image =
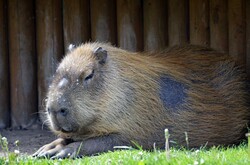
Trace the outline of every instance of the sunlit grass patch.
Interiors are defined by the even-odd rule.
[[[243,165],[250,164],[250,144],[249,147],[246,141],[240,145],[232,147],[213,147],[208,149],[204,147],[199,149],[184,149],[170,148],[166,147],[166,150],[160,150],[154,149],[154,151],[146,151],[138,146],[139,149],[135,149],[127,148],[130,150],[119,150],[114,152],[110,152],[104,153],[94,156],[87,156],[77,159],[60,159],[54,160],[43,158],[35,158],[28,155],[24,155],[19,152],[18,141],[15,143],[17,148],[14,152],[9,152],[8,145],[8,140],[0,135],[0,151],[4,153],[2,157],[0,157],[0,165],[5,164],[12,165],[16,164],[27,165],[35,165],[39,164],[48,165],[54,164],[59,165],[76,165],[80,164],[93,165],[128,165],[157,165],[166,164],[191,165],[200,165],[204,164],[213,165],[226,165],[230,164],[235,165]],[[168,134],[166,137],[166,146],[168,146],[168,138]]]
[[[20,155],[13,153],[9,152],[7,156],[0,158],[0,164],[34,164],[58,164],[62,165],[71,164],[77,165],[78,164],[94,164],[92,165],[101,164],[113,165],[132,164],[140,165],[157,164],[188,164],[192,165],[205,164],[232,164],[243,165],[250,164],[250,160],[248,156],[248,151],[246,143],[236,147],[222,148],[216,147],[208,149],[194,150],[177,149],[173,148],[170,149],[170,159],[166,158],[166,152],[157,150],[152,152],[141,150],[124,150],[112,152],[104,153],[97,156],[91,156],[85,157],[78,159],[66,159],[60,160],[40,159],[25,155]]]

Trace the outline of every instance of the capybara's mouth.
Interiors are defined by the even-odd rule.
[[[72,129],[67,129],[61,128],[60,131],[64,133],[71,133],[75,131]]]
[[[59,130],[63,133],[72,133],[72,131],[68,131],[63,129]]]
[[[53,129],[58,132],[66,133],[70,133],[74,132],[73,129],[65,128],[62,127],[57,125],[53,125]]]
[[[60,128],[60,132],[67,134],[73,133],[78,131],[77,130],[71,127],[63,126],[61,127]]]

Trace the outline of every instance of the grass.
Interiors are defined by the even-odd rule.
[[[165,151],[161,150],[155,150],[151,152],[142,150],[143,149],[135,150],[137,149],[129,150],[123,150],[112,152],[104,153],[97,156],[93,156],[85,157],[78,159],[62,159],[55,160],[34,158],[30,156],[26,155],[21,155],[16,149],[16,152],[9,152],[8,147],[8,140],[0,135],[0,149],[4,152],[4,156],[0,158],[0,165],[4,164],[9,165],[13,165],[17,164],[24,165],[41,165],[39,164],[48,165],[54,164],[57,165],[76,165],[80,164],[93,165],[143,165],[152,165],[156,164],[159,165],[163,164],[165,165],[169,164],[188,165],[198,165],[203,164],[214,165],[212,164],[221,165],[228,165],[232,164],[243,165],[250,164],[250,135],[249,137],[248,146],[246,142],[238,146],[224,148],[222,147],[214,147],[209,149],[203,148],[197,150],[193,150],[170,148],[170,150],[167,146]],[[166,147],[168,144],[168,139],[169,135],[166,133]],[[18,142],[17,144],[17,148],[18,150]]]
[[[25,165],[36,165],[40,164],[49,165],[53,164],[62,165],[75,164],[73,165],[84,164],[88,165],[91,164],[96,165],[100,164],[115,165],[129,164],[135,165],[172,164],[191,164],[189,165],[208,164],[224,165],[232,164],[243,165],[250,164],[250,159],[247,144],[245,143],[235,147],[225,148],[221,148],[215,147],[210,149],[192,150],[178,149],[170,148],[170,158],[167,159],[165,151],[158,151],[151,152],[140,150],[125,150],[101,154],[97,156],[88,157],[84,157],[80,159],[66,159],[60,160],[40,159],[34,158],[30,156],[24,155],[19,155],[15,153],[9,152],[3,157],[0,158],[0,164],[7,164],[12,165],[16,164]]]

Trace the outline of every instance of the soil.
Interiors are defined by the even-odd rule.
[[[24,154],[31,155],[37,150],[44,145],[51,142],[56,139],[56,137],[53,133],[48,130],[43,130],[37,129],[35,130],[0,130],[0,133],[2,137],[6,137],[8,141],[8,145],[9,151],[14,152],[14,150],[19,150],[20,152],[20,154]],[[3,150],[2,149],[0,145],[0,156],[3,156],[4,154]],[[15,141],[17,141],[18,139],[19,143],[18,148],[15,144]]]

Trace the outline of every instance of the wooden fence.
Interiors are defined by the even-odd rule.
[[[168,46],[188,43],[209,46],[220,51],[227,52],[237,60],[241,64],[246,66],[246,72],[250,75],[250,0],[0,0],[0,128],[12,127],[15,128],[29,128],[37,122],[38,110],[42,109],[43,100],[45,96],[47,87],[59,61],[70,43],[79,44],[88,41],[105,41],[132,51],[141,51],[145,50],[150,51],[163,49]]]

